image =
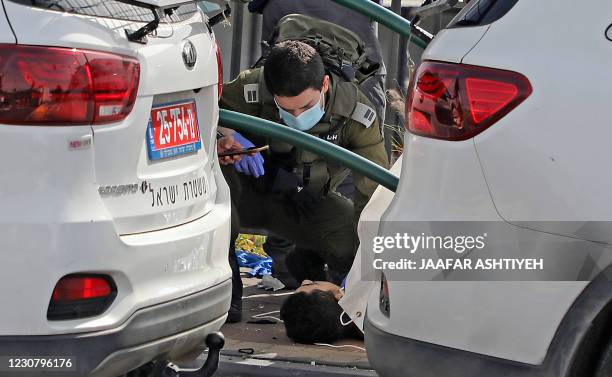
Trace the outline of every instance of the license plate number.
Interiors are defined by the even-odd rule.
[[[201,147],[201,140],[197,117],[195,100],[189,100],[176,103],[158,105],[152,108],[147,133],[148,154],[150,160],[155,160],[173,157],[189,153],[197,152]]]

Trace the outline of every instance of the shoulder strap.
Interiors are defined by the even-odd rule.
[[[258,86],[260,95],[259,100],[259,102],[263,105],[275,105],[274,99],[272,95],[268,89],[265,83],[264,73],[264,69],[262,66],[260,69],[260,74],[258,80]]]
[[[330,100],[331,102],[330,115],[336,118],[340,117],[345,118],[350,118],[355,109],[356,104],[358,100],[359,89],[354,83],[343,81],[335,75],[332,79],[333,85]]]

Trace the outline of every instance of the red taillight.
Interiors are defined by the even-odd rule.
[[[220,99],[222,95],[223,87],[223,70],[221,53],[220,48],[217,42],[215,40],[215,50],[217,59],[218,71],[218,98]]]
[[[68,276],[61,279],[56,285],[52,294],[52,302],[59,302],[84,300],[107,297],[113,293],[113,289],[107,280],[102,277],[72,276]]]
[[[73,274],[65,276],[59,280],[54,289],[50,300],[47,312],[47,319],[54,321],[59,320],[68,320],[96,316],[105,312],[113,302],[117,295],[117,289],[111,277],[106,275],[90,274]]]
[[[107,53],[65,48],[11,45],[0,45],[0,123],[22,125],[47,125],[100,124],[122,120],[129,114],[135,102],[139,80],[140,68],[137,60],[130,57]]]
[[[527,78],[519,73],[476,66],[425,61],[420,65],[410,85],[408,98],[406,102],[406,116],[408,130],[412,133],[423,136],[448,140],[465,140],[473,137],[486,129],[504,116],[526,99],[532,93],[532,88]]]
[[[94,109],[94,116],[93,123],[97,124],[113,122],[121,120],[128,116],[135,102],[138,87],[140,70],[138,60],[131,58],[107,53],[93,52],[84,52],[90,68],[93,85]]]

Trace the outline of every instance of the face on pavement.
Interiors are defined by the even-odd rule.
[[[316,290],[327,291],[333,293],[336,300],[340,300],[343,296],[343,292],[340,287],[330,282],[324,281],[318,281],[304,280],[299,288],[296,289],[296,293],[300,293],[302,292],[306,293],[310,293]]]

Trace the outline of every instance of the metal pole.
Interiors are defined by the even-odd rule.
[[[395,85],[398,73],[398,56],[399,34],[393,32],[388,47],[389,55],[386,60],[387,66],[386,86],[387,90],[397,89]],[[388,155],[392,156],[393,144],[393,140],[396,139],[395,131],[392,128],[384,127],[385,145]],[[398,117],[395,109],[391,108],[391,106],[387,106],[385,117],[385,123],[393,126],[398,124]],[[400,14],[401,10],[401,0],[392,0],[391,9],[396,14]]]
[[[249,43],[249,55],[248,65],[251,66],[255,63],[261,54],[260,49],[260,43],[262,27],[262,15],[255,13],[251,13],[251,23]]]
[[[437,34],[442,28],[442,17],[441,13],[437,13],[432,16],[433,32],[433,34]]]
[[[408,37],[404,36],[401,36],[399,42],[398,66],[397,77],[398,83],[402,93],[406,93],[407,88],[406,85],[408,78]],[[409,12],[409,8],[404,8],[401,13],[403,17],[407,17]]]
[[[397,77],[398,89],[403,96],[407,93],[408,69],[408,37],[402,35],[399,39]],[[394,140],[398,141],[403,140],[402,135],[404,134],[399,130],[404,127],[406,121],[401,115],[396,112],[394,115],[395,124],[399,126],[400,128],[392,130]],[[409,8],[404,8],[400,10],[403,17],[407,17]],[[392,159],[398,158],[398,151],[394,151]]]
[[[319,138],[300,131],[295,130],[277,123],[256,117],[232,111],[221,109],[219,111],[219,122],[225,126],[229,127],[238,131],[249,132],[283,141],[302,149],[307,150],[320,156],[335,162],[367,177],[389,189],[395,192],[399,181],[397,177],[387,170],[364,158],[352,152]]]
[[[241,68],[242,37],[244,10],[244,4],[240,1],[234,1],[234,6],[232,12],[232,47],[231,54],[230,77],[233,78],[237,77],[240,72]]]
[[[389,47],[390,55],[388,60],[388,72],[386,86],[389,90],[390,89],[394,88],[394,84],[397,77],[398,69],[398,57],[399,35],[393,32]],[[399,15],[401,12],[401,0],[392,0],[392,10],[394,13]]]

